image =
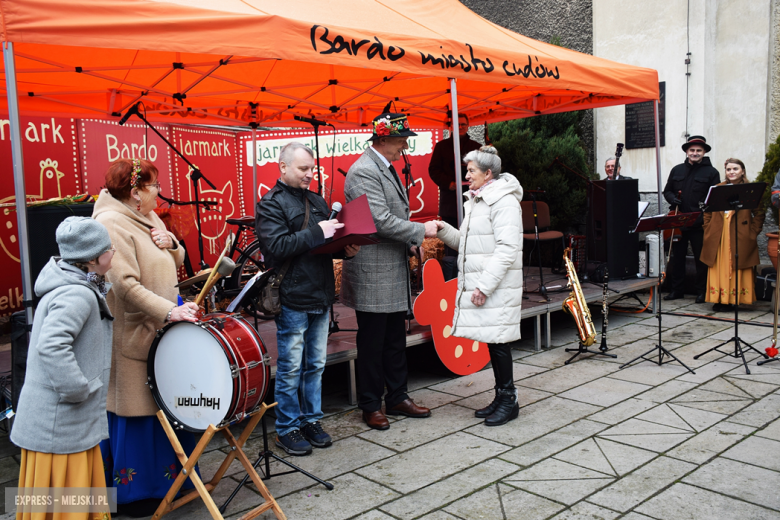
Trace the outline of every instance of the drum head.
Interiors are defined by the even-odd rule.
[[[154,356],[154,374],[156,382],[156,391],[167,415],[177,421],[190,431],[205,431],[210,423],[217,425],[225,419],[231,407],[234,389],[233,379],[231,375],[230,363],[220,343],[208,330],[192,323],[178,322],[168,328],[158,342]]]

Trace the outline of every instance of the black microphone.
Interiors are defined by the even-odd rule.
[[[332,124],[327,122],[318,120],[314,118],[310,118],[302,116],[294,115],[294,119],[299,121],[306,122],[315,126],[333,126]]]
[[[131,107],[130,107],[126,113],[120,120],[118,124],[121,126],[125,124],[132,115],[140,113],[139,112],[139,107],[141,103],[142,102],[138,102]]]
[[[337,201],[332,204],[332,210],[328,218],[328,220],[333,220],[342,209],[342,205],[340,202]]]

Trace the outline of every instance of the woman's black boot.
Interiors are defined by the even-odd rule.
[[[475,411],[475,417],[480,418],[486,418],[494,413],[498,407],[499,399],[498,388],[496,385],[495,389],[495,393],[493,401],[487,406],[481,409]]]
[[[517,402],[517,392],[515,388],[510,389],[497,389],[498,406],[494,412],[485,419],[485,426],[495,426],[502,425],[518,417],[519,411],[519,406]]]

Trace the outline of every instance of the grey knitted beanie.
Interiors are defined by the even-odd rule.
[[[56,231],[56,240],[58,244],[61,258],[69,263],[84,262],[97,258],[112,247],[111,239],[104,225],[91,218],[71,216],[65,219],[58,227]]]

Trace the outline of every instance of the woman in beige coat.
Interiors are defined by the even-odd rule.
[[[180,468],[177,458],[155,415],[158,408],[147,385],[147,356],[156,331],[169,321],[196,321],[197,306],[193,303],[177,306],[177,268],[184,260],[184,251],[154,211],[159,188],[157,168],[150,162],[138,159],[120,159],[111,165],[106,175],[106,188],[102,191],[94,208],[93,217],[107,228],[116,251],[108,278],[114,285],[106,300],[114,316],[112,361],[107,403],[109,426],[109,439],[101,443],[107,480],[117,486],[117,501],[122,507],[122,512],[134,516],[151,515],[167,492]],[[194,435],[180,434],[183,447],[190,452],[195,446]]]
[[[522,273],[522,219],[520,202],[523,196],[523,189],[513,174],[501,173],[501,161],[495,148],[488,146],[468,153],[463,160],[468,165],[466,178],[469,182],[469,198],[464,205],[464,217],[459,230],[442,221],[438,223],[440,229],[438,236],[446,245],[458,251],[458,285],[452,335],[487,343],[496,382],[495,400],[486,407],[475,412],[476,417],[484,418],[487,426],[501,425],[518,416],[517,394],[513,380],[513,366],[510,343],[520,339],[520,326],[523,278]]]

